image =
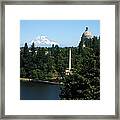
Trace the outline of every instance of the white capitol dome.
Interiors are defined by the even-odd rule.
[[[88,31],[88,27],[86,27],[86,29],[84,33],[83,34],[84,38],[88,38],[88,39],[92,37],[92,33]]]

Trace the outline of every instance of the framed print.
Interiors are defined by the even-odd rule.
[[[74,118],[83,119],[119,119],[119,68],[118,64],[119,52],[119,1],[82,1],[16,1],[2,2],[1,5],[2,12],[1,13],[1,61],[1,118],[6,119],[59,119],[76,119]]]

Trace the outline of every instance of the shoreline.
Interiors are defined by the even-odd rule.
[[[37,80],[30,79],[26,78],[20,78],[20,81],[23,82],[29,82],[42,83],[48,84],[59,85],[63,83],[55,82],[51,81],[53,82],[49,81]]]

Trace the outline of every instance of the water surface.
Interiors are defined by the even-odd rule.
[[[23,100],[59,100],[60,89],[59,85],[49,84],[45,83],[33,82],[22,82],[21,80],[20,85],[20,99]]]

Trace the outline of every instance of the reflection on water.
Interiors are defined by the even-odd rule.
[[[59,85],[48,84],[44,83],[30,82],[22,82],[21,80],[20,85],[20,99],[23,100],[59,100],[60,89]]]

